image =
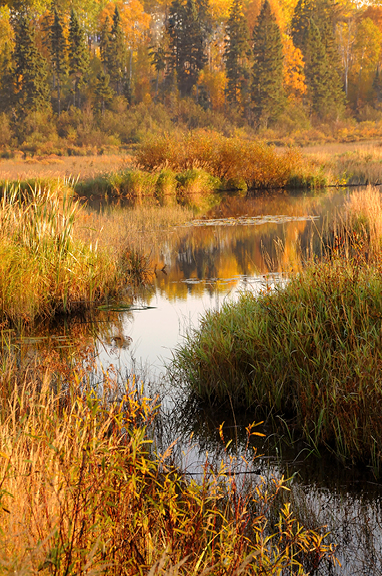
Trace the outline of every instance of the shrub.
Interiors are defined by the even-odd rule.
[[[1,474],[0,564],[6,571],[62,575],[83,573],[127,576],[166,573],[202,575],[211,570],[217,576],[242,573],[266,573],[271,576],[286,571],[304,576],[313,573],[321,564],[333,562],[333,546],[326,542],[326,535],[306,528],[296,521],[289,503],[279,506],[277,496],[284,487],[284,480],[261,480],[251,489],[240,491],[235,478],[226,466],[214,475],[207,461],[199,484],[171,463],[171,447],[163,454],[155,454],[149,430],[156,416],[155,401],[145,398],[133,378],[124,385],[118,384],[107,373],[103,375],[99,391],[90,384],[90,374],[79,365],[66,372],[63,389],[53,393],[57,379],[47,370],[42,378],[28,376],[18,387],[10,370],[1,373],[2,402],[0,416]]]

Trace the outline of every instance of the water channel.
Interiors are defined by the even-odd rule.
[[[98,360],[104,367],[112,363],[121,376],[131,377],[133,373],[143,381],[147,394],[158,394],[162,403],[161,427],[157,435],[158,446],[163,449],[177,439],[173,450],[174,458],[190,475],[197,477],[205,460],[207,450],[211,459],[217,462],[226,456],[217,432],[218,425],[224,420],[226,439],[232,438],[231,454],[242,455],[245,449],[244,428],[254,418],[248,415],[208,413],[201,406],[188,404],[185,389],[174,389],[166,376],[166,365],[170,362],[173,352],[182,342],[187,331],[198,325],[201,315],[211,308],[218,310],[224,301],[235,298],[241,290],[260,290],[281,280],[280,271],[297,265],[301,256],[320,255],[322,230],[332,222],[334,215],[340,218],[345,198],[353,192],[346,190],[334,190],[316,195],[289,195],[281,193],[258,196],[228,196],[188,225],[177,227],[152,249],[151,259],[157,263],[153,287],[145,292],[130,309],[115,312],[118,318],[107,325],[107,311],[102,311],[104,327],[97,335]],[[330,574],[369,575],[382,574],[382,486],[370,470],[345,467],[329,454],[314,454],[309,446],[274,435],[271,430],[264,429],[271,440],[259,439],[258,452],[262,454],[250,471],[254,482],[258,476],[285,476],[291,479],[291,499],[299,510],[300,519],[310,527],[327,525],[331,540],[339,544],[337,552],[341,565],[331,569]]]

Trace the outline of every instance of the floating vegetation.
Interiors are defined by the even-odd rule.
[[[293,222],[318,220],[320,216],[296,216],[276,215],[278,216],[270,215],[260,216],[244,216],[223,218],[205,219],[196,219],[183,225],[183,227],[212,226],[228,226],[251,225],[259,225],[272,223],[273,224],[281,224],[289,222]]]

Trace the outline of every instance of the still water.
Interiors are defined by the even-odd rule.
[[[174,441],[173,458],[191,475],[197,478],[205,461],[205,453],[217,464],[226,457],[216,429],[224,420],[225,440],[233,439],[229,456],[241,457],[245,454],[245,427],[255,418],[251,415],[211,413],[188,401],[186,390],[172,385],[166,371],[174,351],[183,341],[188,331],[197,327],[200,319],[207,310],[220,308],[225,301],[236,298],[239,291],[247,289],[258,291],[284,280],[280,273],[300,266],[301,257],[321,256],[321,236],[333,226],[333,219],[342,217],[344,201],[351,191],[332,191],[318,196],[274,194],[257,197],[229,196],[187,225],[178,227],[163,235],[163,240],[152,247],[151,258],[155,265],[154,285],[139,297],[133,307],[123,311],[103,311],[100,315],[100,328],[97,333],[98,362],[105,367],[113,364],[123,378],[134,374],[143,381],[147,394],[158,394],[162,404],[160,426],[156,433],[158,450],[164,449]],[[260,456],[248,471],[253,482],[258,477],[284,476],[292,479],[290,497],[301,521],[309,527],[326,526],[331,533],[331,540],[338,543],[337,555],[342,565],[330,571],[325,567],[318,573],[377,575],[382,573],[382,486],[375,479],[371,470],[346,468],[329,454],[312,454],[312,449],[300,442],[294,442],[285,434],[274,435],[271,429],[263,428],[267,440],[259,439],[256,447]],[[244,471],[239,463],[236,468],[240,474]]]

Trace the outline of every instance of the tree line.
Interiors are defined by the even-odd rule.
[[[310,117],[318,121],[337,118],[346,113],[356,115],[367,106],[379,109],[382,102],[381,52],[382,46],[382,7],[356,4],[345,0],[234,0],[228,4],[222,0],[175,0],[171,2],[147,0],[144,5],[138,0],[108,2],[89,0],[78,5],[58,0],[49,5],[31,0],[27,3],[18,1],[0,6],[0,112],[6,113],[16,121],[22,121],[33,111],[50,109],[59,117],[64,109],[90,107],[102,116],[118,97],[130,104],[154,101],[165,105],[173,98],[191,98],[202,108],[233,113],[255,127],[271,126],[287,108],[298,103]]]

